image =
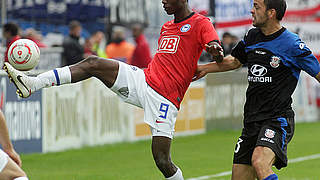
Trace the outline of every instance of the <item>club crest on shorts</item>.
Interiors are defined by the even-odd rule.
[[[189,24],[185,24],[187,25],[182,26],[180,30],[182,32],[187,32],[191,29],[191,25]]]
[[[137,67],[135,66],[131,66],[132,70],[137,71]]]
[[[119,89],[118,92],[122,95],[127,98],[129,97],[129,91],[128,87],[123,87]]]
[[[271,62],[270,63],[271,67],[275,68],[279,67],[280,63],[280,59],[281,61],[280,57],[276,56],[272,56],[271,58]]]
[[[265,132],[265,136],[268,138],[272,139],[275,135],[275,131],[274,131],[270,129],[266,129]]]

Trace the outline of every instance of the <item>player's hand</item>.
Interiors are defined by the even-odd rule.
[[[211,42],[205,45],[206,49],[207,52],[212,55],[214,60],[219,63],[222,62],[222,61],[224,57],[223,49],[219,43],[214,41]]]
[[[197,70],[194,77],[193,77],[192,81],[196,81],[196,80],[200,79],[206,75],[207,73],[206,69],[204,65],[198,65],[197,68]]]
[[[19,155],[14,149],[9,149],[11,150],[4,150],[12,160],[16,163],[18,163],[16,164],[20,167],[22,166],[22,162]]]

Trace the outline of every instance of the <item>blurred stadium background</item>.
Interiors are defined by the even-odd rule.
[[[142,110],[122,102],[96,79],[92,79],[76,84],[41,90],[27,99],[21,99],[16,96],[14,86],[10,83],[4,72],[0,72],[0,83],[1,101],[0,105],[6,115],[10,136],[17,151],[22,153],[23,167],[32,179],[63,180],[147,179],[162,179],[161,175],[157,170],[153,162],[150,149],[150,130],[143,122],[143,114]],[[177,137],[174,141],[172,151],[175,162],[180,165],[186,178],[201,177],[196,179],[230,179],[233,149],[242,126],[242,115],[246,86],[246,68],[234,72],[211,74],[199,81],[192,84],[183,101],[176,125]],[[36,70],[30,73],[36,73],[61,66],[62,41],[68,34],[68,23],[72,20],[78,20],[83,26],[81,37],[82,43],[96,31],[102,31],[106,38],[98,45],[103,48],[110,42],[113,29],[120,26],[126,29],[127,41],[134,43],[130,29],[132,24],[138,22],[144,24],[146,28],[145,32],[152,54],[155,53],[161,25],[172,18],[166,15],[162,8],[161,0],[10,0],[1,0],[1,23],[14,22],[20,26],[22,35],[32,28],[42,37],[40,41],[48,47],[41,49],[41,60]],[[315,180],[320,178],[320,140],[319,129],[320,87],[316,81],[303,72],[294,95],[294,107],[296,114],[297,129],[293,141],[289,147],[289,159],[293,160],[289,167],[279,172],[280,178],[291,180],[298,179]],[[251,25],[250,11],[252,0],[188,0],[193,10],[212,18],[221,39],[226,32],[232,35],[232,44],[242,38]],[[298,33],[318,58],[320,57],[320,0],[287,0],[288,8],[283,24],[292,31]],[[1,36],[0,59],[3,59],[5,48],[5,39]],[[199,63],[208,62],[208,57],[204,54]],[[298,157],[307,157],[300,161]]]

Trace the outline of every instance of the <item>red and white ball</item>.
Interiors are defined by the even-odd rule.
[[[40,50],[36,43],[31,40],[27,39],[19,39],[12,43],[8,51],[8,60],[9,62],[15,69],[20,70],[27,71],[25,70],[30,70],[37,66],[40,58]]]

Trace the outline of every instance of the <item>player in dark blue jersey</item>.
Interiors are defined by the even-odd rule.
[[[231,70],[239,68],[245,63],[248,67],[248,80],[249,84],[246,94],[246,101],[244,109],[244,128],[235,148],[232,175],[232,180],[253,180],[257,178],[260,180],[278,180],[277,175],[270,169],[274,164],[278,169],[287,166],[287,145],[293,136],[294,130],[294,113],[291,106],[292,102],[292,95],[296,87],[299,77],[300,71],[303,70],[319,81],[320,77],[319,71],[320,71],[319,63],[305,43],[295,34],[282,27],[280,23],[286,11],[286,4],[285,0],[254,0],[254,5],[251,11],[253,19],[253,24],[256,28],[251,29],[233,50],[230,56],[225,57],[222,63],[214,63],[198,66],[198,73],[195,79],[198,79],[210,72],[219,72]]]

